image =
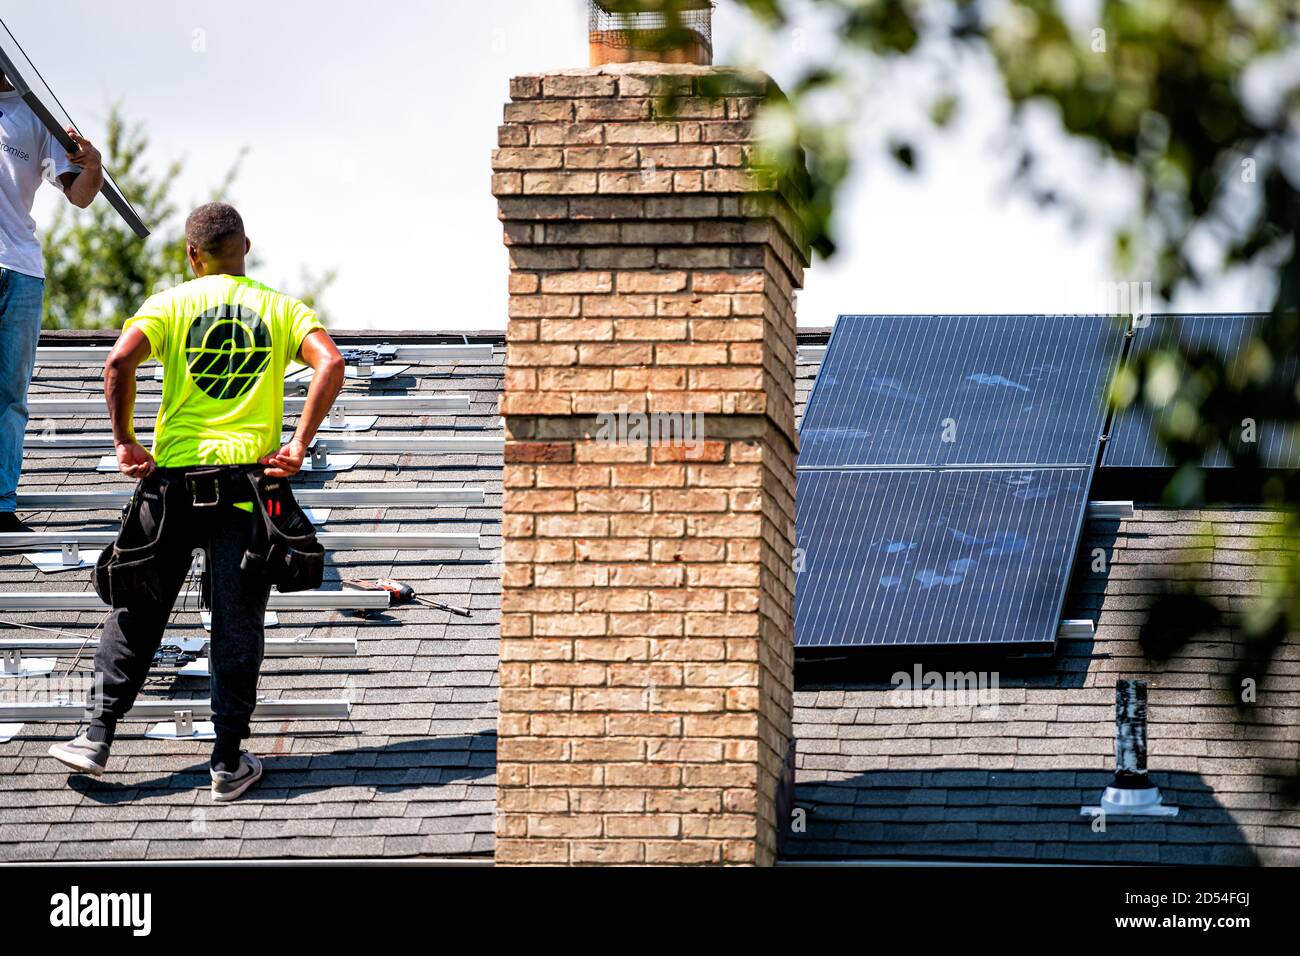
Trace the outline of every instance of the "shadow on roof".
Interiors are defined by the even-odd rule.
[[[276,803],[341,787],[367,787],[379,795],[478,780],[496,773],[496,732],[486,731],[471,735],[407,740],[382,746],[332,750],[328,753],[296,754],[259,754],[266,772],[262,781],[238,802],[242,804]],[[104,805],[129,804],[181,790],[205,789],[209,786],[208,763],[205,757],[192,765],[148,779],[115,783],[111,773],[102,779],[76,774],[68,776],[68,786],[90,801]]]
[[[1094,806],[1113,775],[1097,770],[993,771],[974,769],[867,772],[847,779],[796,785],[794,808],[806,810],[806,831],[786,834],[780,855],[790,860],[840,860],[907,859],[952,862],[1256,865],[1260,862],[1244,831],[1217,801],[1211,788],[1197,773],[1150,773],[1151,780],[1162,789],[1165,804],[1180,807],[1176,818],[1110,816],[1103,832],[1095,832],[1091,819],[1080,815],[1081,806]]]

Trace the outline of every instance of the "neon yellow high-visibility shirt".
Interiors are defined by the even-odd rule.
[[[157,418],[152,454],[160,467],[251,464],[280,448],[284,425],[284,376],[287,365],[296,358],[305,336],[323,327],[316,313],[307,305],[244,276],[217,275],[199,278],[149,298],[124,326],[140,328],[150,342],[152,356],[164,366],[162,404]]]

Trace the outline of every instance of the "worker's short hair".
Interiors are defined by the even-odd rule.
[[[235,256],[244,253],[245,229],[242,217],[233,206],[220,202],[213,202],[199,206],[191,212],[186,221],[186,242],[202,254],[220,259]]]

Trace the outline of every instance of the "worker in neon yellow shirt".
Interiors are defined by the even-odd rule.
[[[293,500],[287,479],[300,470],[308,447],[344,382],[344,361],[311,308],[246,276],[245,259],[250,247],[240,214],[228,204],[212,203],[196,208],[186,222],[187,256],[197,279],[148,299],[128,322],[105,364],[105,386],[120,472],[139,481],[115,547],[105,550],[95,571],[95,588],[112,607],[96,656],[95,672],[102,682],[86,733],[50,748],[50,754],[74,770],[103,774],[118,720],[131,708],[158,649],[175,600],[189,573],[192,550],[203,547],[211,612],[211,708],[216,737],[211,764],[213,800],[235,800],[262,776],[261,761],[240,747],[249,730],[264,647],[264,615],[272,583],[284,591],[318,586],[324,560],[311,527]],[[151,356],[164,366],[163,396],[151,452],[136,441],[133,425],[136,369]],[[296,429],[284,443],[284,370],[296,359],[316,370]]]

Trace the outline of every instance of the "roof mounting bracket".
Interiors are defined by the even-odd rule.
[[[1092,639],[1095,635],[1095,625],[1091,619],[1063,619],[1058,629],[1058,639],[1066,639],[1085,640]]]
[[[177,709],[173,721],[159,723],[151,726],[143,736],[150,739],[199,740],[215,739],[215,725],[210,721],[195,722],[193,711],[188,709]]]
[[[1089,501],[1087,511],[1087,517],[1089,521],[1108,520],[1121,520],[1133,518],[1135,513],[1134,501]]]
[[[175,674],[180,677],[210,679],[211,675],[210,664],[210,658],[202,657],[181,667]]]
[[[302,471],[308,473],[316,471],[340,473],[352,470],[360,463],[362,455],[354,455],[338,454],[330,456],[327,452],[322,455],[323,465],[316,465],[317,455],[313,447],[310,455],[304,462]]]
[[[46,675],[52,672],[56,661],[51,658],[23,658],[21,649],[14,647],[4,649],[0,669],[0,678],[15,679]]]
[[[23,557],[42,573],[49,574],[93,567],[101,553],[99,548],[79,552],[79,542],[73,542],[70,547],[67,543],[61,543],[59,551],[33,552],[24,553]]]
[[[377,425],[379,415],[348,415],[346,405],[336,403],[330,410],[326,420],[320,426],[320,431],[327,431],[361,433],[371,431]]]

